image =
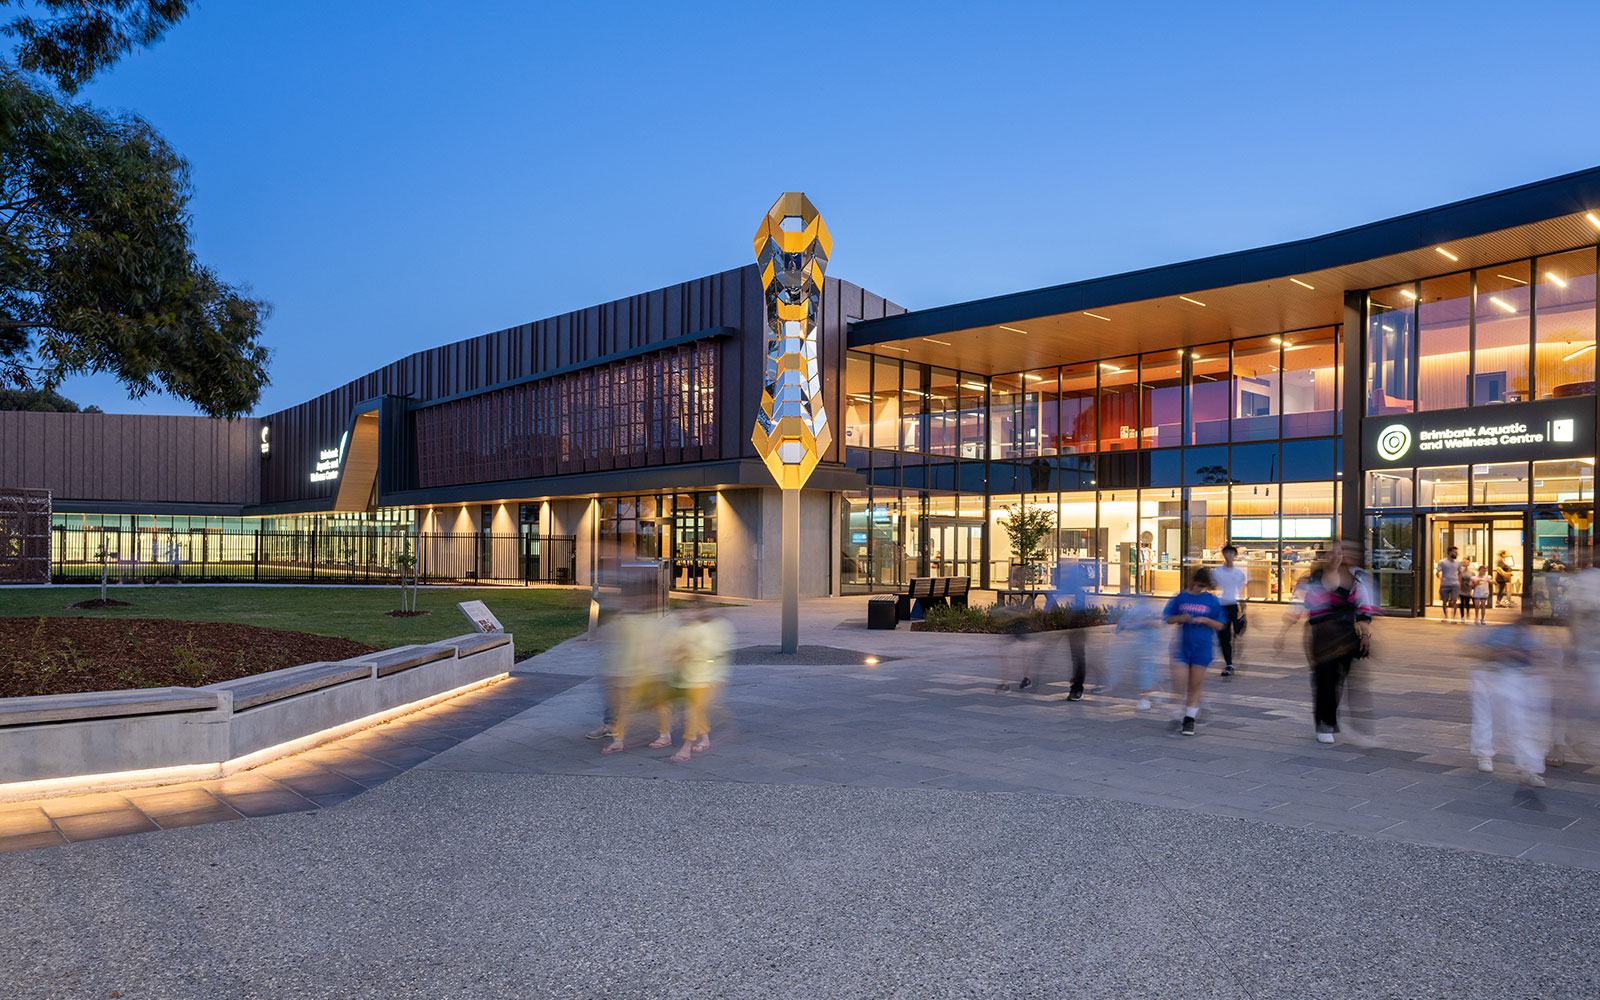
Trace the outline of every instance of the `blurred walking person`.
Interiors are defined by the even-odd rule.
[[[1162,617],[1153,601],[1135,599],[1124,604],[1116,623],[1113,640],[1116,646],[1107,658],[1106,691],[1120,692],[1125,671],[1130,667],[1138,698],[1135,707],[1141,711],[1152,708],[1152,699],[1158,695],[1157,665],[1170,659]]]
[[[1369,655],[1372,617],[1377,611],[1375,594],[1370,577],[1360,566],[1361,550],[1356,542],[1345,540],[1334,544],[1325,563],[1311,569],[1306,588],[1307,647],[1313,691],[1313,713],[1317,741],[1330,745],[1339,729],[1338,713],[1340,701],[1355,661]]]
[[[682,693],[684,704],[683,746],[668,759],[680,764],[689,760],[692,754],[704,752],[711,747],[709,713],[726,678],[733,633],[727,622],[710,608],[699,608],[692,612],[688,622],[679,627],[675,638],[676,670],[672,685]]]
[[[1472,719],[1471,747],[1479,772],[1493,772],[1497,743],[1509,750],[1522,785],[1543,788],[1547,752],[1550,748],[1550,693],[1548,681],[1537,669],[1538,657],[1545,649],[1524,615],[1514,622],[1490,631],[1475,643],[1483,649],[1485,664],[1470,671]]]
[[[1210,592],[1215,586],[1210,570],[1202,567],[1196,571],[1188,588],[1175,595],[1168,601],[1163,612],[1166,622],[1180,626],[1179,640],[1175,647],[1172,668],[1174,694],[1184,698],[1179,732],[1185,735],[1194,736],[1205,670],[1215,657],[1213,635],[1225,627],[1221,602]]]
[[[649,709],[654,713],[658,736],[648,745],[652,748],[671,746],[672,690],[670,685],[674,664],[671,657],[662,654],[671,648],[675,628],[665,617],[639,611],[634,603],[628,603],[614,622],[612,681],[613,685],[611,734],[613,738],[601,751],[608,754],[624,751],[631,718],[638,711]]]
[[[1235,652],[1236,640],[1244,635],[1247,622],[1244,605],[1247,598],[1247,573],[1234,565],[1239,551],[1233,544],[1226,544],[1221,551],[1223,564],[1210,570],[1213,579],[1219,591],[1218,596],[1224,615],[1224,628],[1217,633],[1224,666],[1220,676],[1230,678],[1235,672]]]

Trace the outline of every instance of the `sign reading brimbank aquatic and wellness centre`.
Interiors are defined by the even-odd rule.
[[[1364,418],[1363,423],[1363,464],[1365,468],[1422,467],[1519,461],[1591,458],[1595,456],[1595,401],[1590,396],[1570,399],[1480,406],[1476,408]]]

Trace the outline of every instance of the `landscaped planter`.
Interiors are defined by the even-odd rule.
[[[175,687],[0,699],[0,801],[219,777],[281,757],[419,708],[508,674],[515,649],[508,634],[473,634],[433,644],[402,647],[331,663],[311,663],[200,688]]]
[[[1047,611],[944,606],[929,607],[923,621],[912,622],[911,631],[992,634],[1012,634],[1018,632],[1045,632],[1105,625],[1113,621],[1108,609],[1093,605],[1081,612],[1058,607]]]

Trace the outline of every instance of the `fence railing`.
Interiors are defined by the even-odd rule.
[[[416,575],[424,582],[481,583],[574,583],[576,566],[575,537],[485,533],[416,535],[377,530],[320,532],[131,529],[55,527],[51,539],[51,579],[58,583],[98,582],[102,574],[100,548],[104,545],[109,581],[139,583],[167,581],[293,583],[398,583],[404,553],[414,554]]]

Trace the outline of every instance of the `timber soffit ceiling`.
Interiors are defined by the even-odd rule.
[[[1596,168],[1312,239],[851,324],[848,344],[854,350],[983,374],[1003,373],[1332,325],[1344,322],[1344,292],[1419,279],[1600,242],[1600,168]]]

